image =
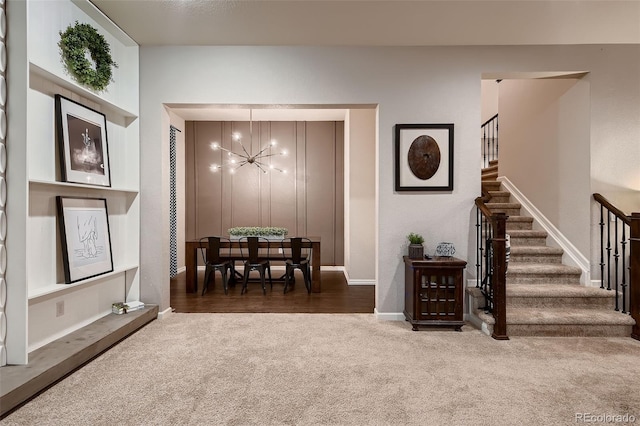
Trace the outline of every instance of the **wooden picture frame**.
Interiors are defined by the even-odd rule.
[[[65,278],[65,283],[69,284],[113,271],[113,261],[111,247],[110,232],[106,198],[90,198],[57,196],[56,200]]]
[[[110,166],[109,161],[106,116],[99,112],[56,93],[55,98],[56,131],[60,157],[60,167],[62,181],[66,182],[109,187],[111,186]]]
[[[395,191],[453,191],[453,172],[454,124],[396,124],[395,129]]]

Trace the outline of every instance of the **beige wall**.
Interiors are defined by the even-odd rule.
[[[348,113],[345,149],[345,190],[348,195],[345,199],[345,233],[346,237],[345,252],[345,270],[350,284],[374,284],[376,275],[375,268],[375,169],[376,119],[377,111],[373,109],[351,109]]]
[[[587,80],[567,79],[527,79],[523,80],[503,80],[499,86],[500,144],[499,175],[507,177],[536,207],[553,224],[562,232],[585,257],[589,259],[590,245],[589,227],[590,221],[590,112],[589,84]]]
[[[237,226],[275,226],[288,228],[290,236],[320,236],[322,240],[322,265],[344,265],[344,187],[343,183],[344,127],[343,122],[301,122],[289,121],[253,122],[252,127],[249,122],[186,121],[185,185],[186,199],[186,239],[194,239],[209,235],[228,235],[228,229]],[[274,138],[278,143],[274,152],[287,151],[287,156],[274,156],[264,160],[268,164],[270,160],[274,167],[285,169],[286,173],[274,171],[263,173],[257,167],[247,164],[231,173],[229,167],[213,172],[210,165],[226,163],[226,153],[211,148],[211,143],[216,142],[226,149],[241,153],[242,147],[231,139],[231,135],[236,132],[242,134],[242,143],[250,153],[257,153]]]
[[[484,123],[490,119],[496,114],[498,113],[498,106],[499,84],[494,78],[489,80],[482,80],[481,85],[481,95],[482,101],[481,118],[481,122]]]

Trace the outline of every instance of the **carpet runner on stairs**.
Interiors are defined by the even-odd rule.
[[[506,279],[507,317],[507,336],[629,336],[634,322],[630,316],[614,310],[616,292],[580,285],[581,269],[562,263],[563,250],[547,245],[547,232],[536,228],[533,218],[521,215],[521,204],[511,201],[511,194],[503,189],[500,182],[496,180],[498,173],[497,161],[482,171],[482,188],[493,197],[486,205],[492,212],[503,212],[508,215],[507,232],[510,236],[511,250]],[[477,287],[467,289],[471,297],[470,313],[475,322],[479,324],[491,335],[494,322],[493,316],[484,311],[484,298]]]

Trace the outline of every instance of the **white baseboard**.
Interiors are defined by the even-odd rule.
[[[157,314],[157,319],[161,320],[169,316],[173,311],[174,310],[170,307],[162,311],[159,311],[158,316]]]
[[[321,266],[321,271],[329,271],[344,272],[345,270],[344,266],[332,266],[329,265],[325,266]]]
[[[376,281],[372,279],[349,279],[348,281],[348,285],[355,285],[353,286],[360,285],[376,285]]]
[[[186,266],[183,266],[179,268],[178,267],[177,271],[178,275],[180,273],[186,272]]]
[[[593,278],[590,282],[590,286],[593,287],[600,288],[602,284],[601,280],[600,279],[596,280],[593,280]]]
[[[403,313],[382,313],[377,310],[377,308],[374,308],[374,313],[377,319],[382,320],[397,321],[401,321],[405,320],[405,317]]]
[[[590,262],[535,206],[518,189],[507,177],[501,176],[496,179],[501,182],[505,189],[509,191],[516,201],[521,204],[524,209],[548,234],[548,235],[558,246],[564,250],[563,261],[570,265],[578,267],[582,270],[580,281],[582,285],[590,285],[591,280],[590,271]]]

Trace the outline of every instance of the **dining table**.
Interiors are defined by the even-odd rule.
[[[185,245],[186,290],[187,293],[198,292],[197,271],[198,250],[200,249],[200,240],[186,240]],[[309,241],[303,243],[303,248],[311,248],[311,271],[312,293],[321,293],[321,276],[320,272],[321,260],[321,241],[320,237],[303,237]],[[269,255],[269,260],[280,260],[285,261],[283,255],[274,250],[284,247],[287,248],[291,246],[288,240],[272,239],[259,241],[260,248],[268,248],[275,251]],[[221,241],[221,248],[239,249],[240,245],[239,240],[234,238],[227,241]],[[241,256],[234,256],[235,260],[242,261]]]

